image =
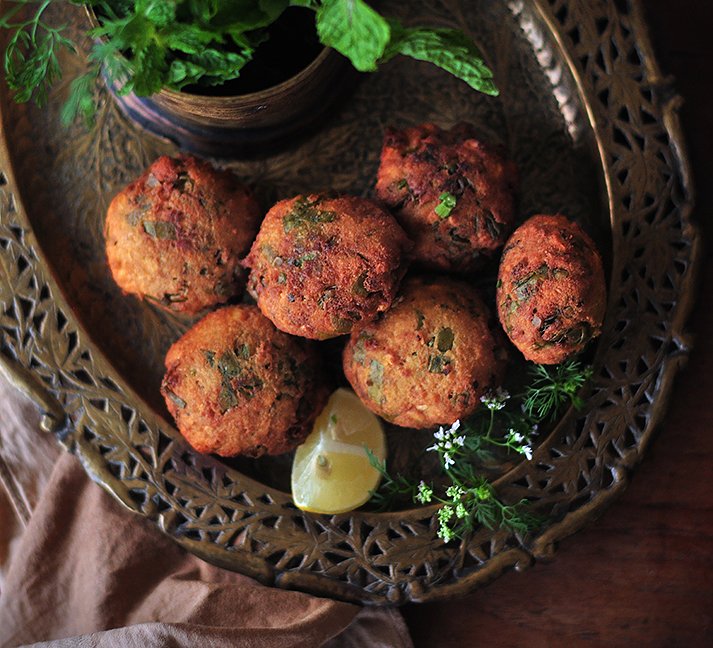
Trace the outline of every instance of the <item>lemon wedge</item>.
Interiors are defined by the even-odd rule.
[[[370,463],[365,446],[382,462],[385,457],[385,436],[379,419],[367,409],[352,391],[338,388],[331,396],[327,404],[316,420],[312,431],[303,444],[296,449],[291,472],[291,486],[294,503],[300,509],[315,513],[335,514],[353,510],[366,502],[380,481],[381,475]]]

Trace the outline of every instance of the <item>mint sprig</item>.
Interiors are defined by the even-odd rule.
[[[431,63],[464,81],[474,89],[489,95],[498,96],[498,90],[493,81],[493,74],[484,61],[480,52],[472,40],[458,30],[426,27],[405,28],[397,20],[387,20],[371,8],[362,0],[323,0],[317,8],[317,27],[321,42],[333,48],[348,58],[358,71],[373,71],[381,64],[400,54],[422,61]]]
[[[298,6],[315,11],[315,28],[322,44],[332,47],[348,58],[357,70],[369,73],[398,54],[432,63],[469,84],[474,89],[490,95],[498,94],[492,74],[474,43],[460,31],[449,29],[420,27],[406,28],[397,21],[383,17],[363,0],[241,0],[237,2],[220,2],[216,0],[70,0],[71,4],[91,6],[99,18],[101,25],[87,34],[95,40],[90,56],[92,65],[88,74],[97,77],[102,67],[113,84],[121,87],[121,92],[147,96],[166,88],[179,91],[189,85],[216,86],[238,78],[242,70],[255,56],[261,43],[269,38],[269,28],[289,6]],[[46,101],[49,88],[63,76],[57,55],[62,48],[76,51],[76,45],[64,34],[64,26],[55,27],[45,20],[46,9],[60,0],[10,0],[8,9],[0,19],[0,27],[11,31],[3,63],[8,84],[18,102],[34,101],[41,107]],[[71,85],[69,99],[63,111],[63,122],[71,121],[79,114],[90,120],[94,112],[91,102],[93,84],[85,77]]]

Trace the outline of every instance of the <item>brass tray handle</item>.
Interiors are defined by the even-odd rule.
[[[61,405],[42,383],[40,378],[27,368],[23,367],[20,363],[0,352],[0,374],[13,386],[35,403],[42,413],[40,424],[41,430],[57,435],[61,441],[73,430],[71,421]]]

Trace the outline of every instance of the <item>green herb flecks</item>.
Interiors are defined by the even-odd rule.
[[[336,292],[336,285],[332,285],[324,289],[322,293],[318,299],[317,304],[320,309],[325,310],[327,304],[334,296]]]
[[[372,359],[369,367],[368,392],[369,397],[375,402],[381,404],[383,401],[383,386],[384,368],[382,364],[376,360]]]
[[[457,197],[448,192],[442,192],[439,197],[439,203],[434,210],[440,219],[444,219],[450,216],[450,215],[457,204]]]
[[[222,414],[239,405],[239,395],[249,400],[254,397],[256,391],[263,387],[263,382],[246,364],[250,357],[250,350],[248,344],[242,344],[234,349],[227,350],[220,355],[217,364],[217,368],[222,377],[219,401]]]
[[[352,293],[357,295],[361,297],[366,297],[369,293],[365,286],[365,281],[368,275],[367,271],[364,271],[358,275],[352,286]]]
[[[186,401],[185,401],[172,391],[167,389],[166,394],[171,401],[180,409],[184,409],[187,405]]]
[[[452,369],[452,359],[441,353],[434,353],[429,355],[427,366],[428,373],[448,374]]]
[[[336,212],[327,210],[321,210],[317,206],[321,200],[319,199],[311,201],[305,197],[299,197],[295,202],[290,212],[283,217],[283,228],[285,233],[289,233],[296,229],[303,230],[313,225],[332,222],[337,218]]]
[[[439,351],[443,353],[452,349],[454,340],[454,334],[451,328],[446,327],[440,329],[437,335],[436,342],[437,347]]]
[[[164,221],[154,221],[144,220],[142,223],[144,230],[148,235],[157,240],[176,240],[176,228],[172,223]]]
[[[313,261],[317,258],[317,253],[313,251],[303,254],[293,259],[288,260],[288,264],[295,266],[293,267],[301,268],[304,264],[308,262]]]
[[[362,332],[359,336],[354,346],[353,358],[356,363],[364,367],[366,360],[366,354],[365,343],[367,338],[366,334]]]

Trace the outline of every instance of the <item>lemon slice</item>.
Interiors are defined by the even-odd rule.
[[[296,449],[292,467],[291,480],[292,495],[296,506],[303,510],[316,513],[336,514],[352,510],[364,504],[378,485],[381,475],[371,464],[365,450],[366,445],[381,462],[385,456],[385,437],[379,419],[367,409],[352,391],[338,388],[331,396],[327,404],[316,420],[312,431],[304,443]]]

